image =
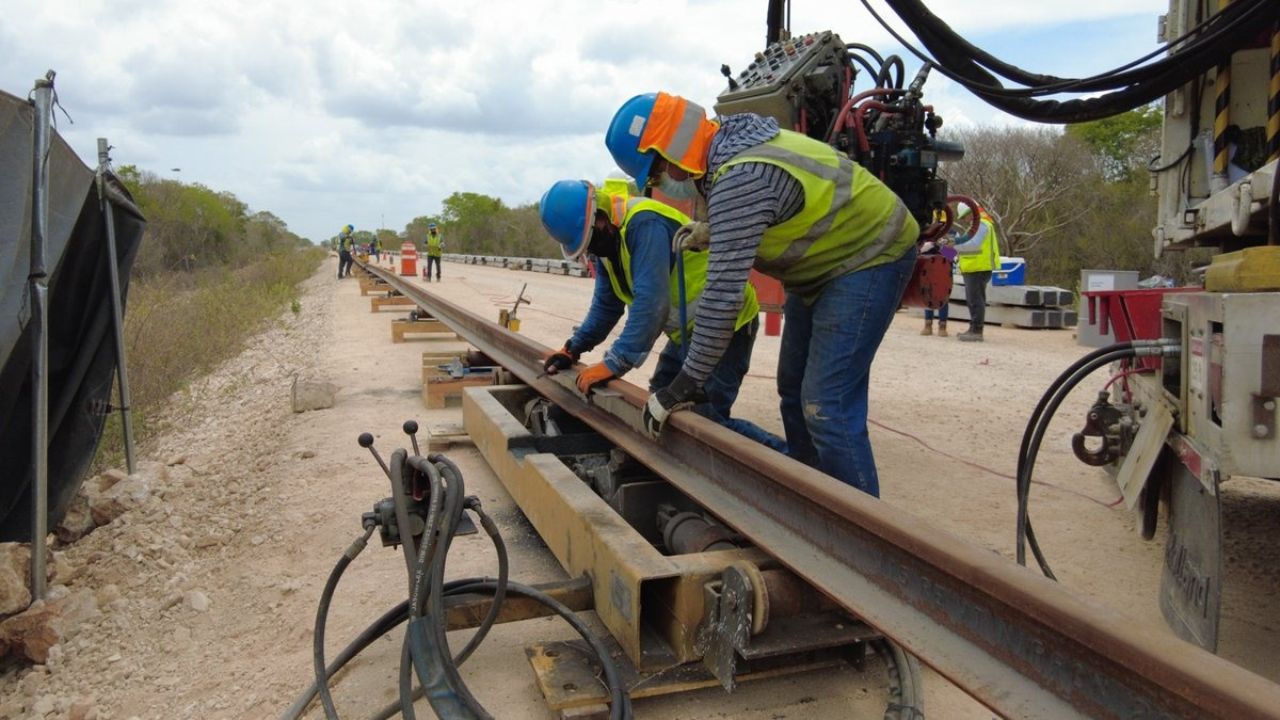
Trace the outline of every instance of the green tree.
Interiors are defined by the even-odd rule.
[[[1104,177],[1113,182],[1142,176],[1149,161],[1159,153],[1160,134],[1162,119],[1162,111],[1159,104],[1152,104],[1104,119],[1067,126],[1066,133],[1080,140],[1090,147],[1101,161]]]

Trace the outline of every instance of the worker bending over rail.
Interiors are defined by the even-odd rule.
[[[867,429],[869,372],[875,353],[892,319],[913,268],[919,227],[899,198],[870,172],[824,143],[780,128],[775,120],[746,112],[709,121],[701,107],[678,96],[659,93],[635,96],[620,108],[607,131],[606,144],[616,163],[642,187],[657,185],[667,196],[678,199],[700,195],[707,200],[710,235],[706,279],[683,366],[668,386],[657,388],[646,404],[645,416],[650,432],[656,435],[671,412],[688,401],[716,367],[732,340],[734,321],[747,298],[748,274],[752,267],[783,282],[787,295],[777,380],[787,444],[793,457],[871,495],[879,496],[878,478]]]
[[[706,277],[707,253],[680,249],[681,231],[691,220],[677,210],[655,200],[605,192],[584,180],[562,180],[552,185],[540,202],[541,221],[549,234],[561,244],[565,257],[576,260],[586,254],[595,268],[595,289],[587,316],[571,338],[544,362],[549,375],[570,368],[581,356],[603,342],[626,310],[627,318],[621,334],[598,363],[586,367],[577,375],[577,387],[585,396],[593,386],[623,374],[642,364],[660,333],[666,332],[669,338],[650,383],[651,390],[668,385],[677,374],[685,357],[686,341]],[[705,376],[706,401],[694,408],[699,413],[773,449],[785,452],[783,440],[748,421],[731,418],[730,411],[747,372],[758,326],[759,305],[750,287],[729,326],[727,342],[716,364]]]

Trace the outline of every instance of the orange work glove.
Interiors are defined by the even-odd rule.
[[[607,381],[615,377],[613,373],[604,362],[588,365],[587,367],[578,373],[576,380],[576,384],[579,391],[585,396],[593,386]]]

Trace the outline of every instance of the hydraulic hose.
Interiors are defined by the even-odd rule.
[[[1018,564],[1026,565],[1025,548],[1029,543],[1042,571],[1050,579],[1056,579],[1035,538],[1028,511],[1030,486],[1035,463],[1043,437],[1056,411],[1068,394],[1088,375],[1115,360],[1144,356],[1163,356],[1177,353],[1180,349],[1172,340],[1143,340],[1121,343],[1098,349],[1079,359],[1058,376],[1040,400],[1028,421],[1019,450],[1016,487],[1018,507],[1016,551]]]
[[[1259,26],[1266,26],[1280,18],[1280,6],[1272,0],[1239,0],[1167,46],[1168,56],[1145,65],[1140,64],[1160,51],[1113,70],[1089,78],[1067,79],[1031,73],[1003,62],[968,43],[925,7],[921,0],[885,0],[936,57],[929,57],[909,43],[875,11],[868,0],[861,2],[885,29],[922,61],[934,63],[943,74],[961,84],[993,106],[1027,120],[1048,123],[1071,123],[1105,118],[1158,99],[1217,65],[1226,54],[1250,41]],[[1064,101],[1034,99],[1039,96],[1063,92],[1092,93],[1111,90],[1087,99]],[[1005,88],[991,72],[1030,88]]]
[[[609,650],[576,613],[555,598],[535,588],[510,580],[507,584],[507,592],[532,599],[552,609],[582,636],[600,662],[606,686],[610,693],[610,720],[623,720],[632,716],[629,697],[625,691],[619,670],[611,658]],[[479,580],[463,586],[458,592],[496,591],[496,582],[489,580]]]
[[[313,648],[313,660],[316,682],[326,717],[330,720],[337,720],[338,715],[328,687],[326,668],[324,657],[324,637],[328,611],[336,588],[343,574],[354,558],[364,550],[375,528],[371,526],[350,545],[336,563],[325,584],[317,610],[314,629]]]
[[[392,630],[407,618],[408,600],[396,605],[358,635],[335,659],[328,667],[325,674],[325,681],[331,678],[352,659],[376,640]],[[318,692],[318,683],[313,682],[281,716],[280,720],[299,720]]]
[[[320,695],[326,718],[338,718],[327,682],[366,647],[404,621],[409,620],[402,649],[398,700],[383,708],[376,717],[381,720],[399,713],[406,719],[414,720],[413,702],[425,694],[437,716],[445,720],[487,720],[492,717],[474,697],[460,675],[460,665],[469,658],[497,621],[509,587],[509,557],[496,522],[483,510],[478,499],[466,497],[463,477],[459,467],[443,455],[411,456],[399,449],[392,457],[391,471],[397,523],[405,533],[412,533],[409,517],[405,473],[410,469],[426,477],[432,490],[421,540],[410,567],[410,598],[382,615],[343,650],[333,664],[326,667],[323,648],[325,624],[335,590],[347,566],[363,550],[375,527],[371,525],[345,552],[329,575],[317,611],[313,652],[315,680],[283,715],[281,720],[298,720],[316,695]],[[498,577],[443,581],[447,556],[463,510],[473,511],[493,544],[498,558]],[[630,703],[618,669],[604,645],[568,607],[538,589],[520,585],[518,593],[548,606],[572,625],[587,641],[601,664],[610,696],[612,718],[631,718]],[[463,650],[451,657],[447,637],[448,622],[443,599],[450,595],[478,592],[494,595],[488,612]],[[402,535],[401,542],[407,551],[412,535]],[[421,687],[413,688],[415,670]]]

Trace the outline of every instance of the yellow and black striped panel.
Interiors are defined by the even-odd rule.
[[[1268,162],[1280,159],[1280,23],[1272,31],[1270,46],[1270,77],[1268,99],[1268,117],[1266,129],[1267,149],[1267,158]]]

